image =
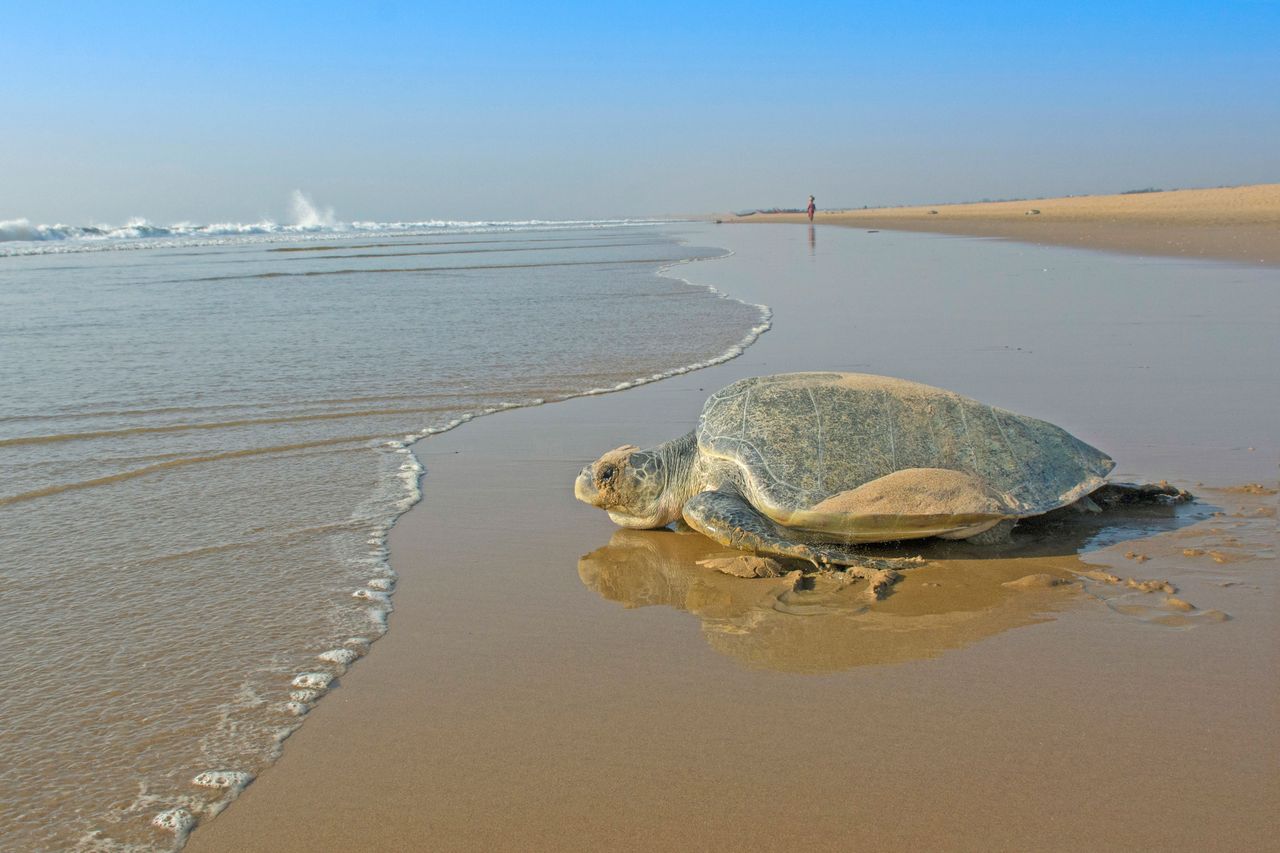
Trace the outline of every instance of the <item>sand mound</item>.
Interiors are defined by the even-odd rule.
[[[1003,587],[1020,590],[1050,589],[1059,586],[1068,585],[1072,582],[1067,579],[1044,573],[1039,573],[1026,576],[1015,580],[1002,583]]]
[[[697,564],[733,576],[745,578],[771,578],[783,576],[784,572],[782,565],[773,558],[750,555],[733,557],[715,558],[697,561]]]

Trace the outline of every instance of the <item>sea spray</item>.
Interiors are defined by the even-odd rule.
[[[301,190],[295,189],[292,194],[291,201],[293,216],[293,227],[303,230],[336,230],[334,209],[330,207],[319,209]]]

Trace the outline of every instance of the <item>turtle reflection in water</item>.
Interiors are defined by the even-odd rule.
[[[797,582],[796,572],[785,577],[744,580],[698,565],[699,561],[724,555],[725,549],[697,533],[622,529],[614,532],[609,544],[579,559],[578,570],[583,583],[605,598],[630,607],[665,605],[699,617],[703,636],[712,648],[753,667],[790,672],[831,672],[865,665],[895,663],[933,657],[1015,627],[1045,621],[1080,598],[1071,591],[1080,589],[1067,565],[1084,568],[1075,557],[965,561],[966,572],[955,573],[955,565],[935,563],[910,573],[902,583],[912,588],[881,602],[866,595],[862,582],[843,583],[844,572],[821,572]],[[1062,587],[1049,584],[1028,591],[1002,585],[1035,572],[1064,581]]]
[[[609,544],[579,559],[578,569],[582,582],[603,597],[627,607],[668,606],[699,617],[703,637],[716,650],[754,667],[791,672],[831,672],[865,665],[896,663],[933,657],[1012,629],[1053,619],[1055,613],[1079,604],[1124,593],[1081,581],[1102,567],[1082,561],[1079,551],[1180,529],[1197,519],[1170,506],[1136,506],[1127,511],[1081,518],[1035,519],[1027,524],[1036,531],[1013,544],[994,549],[963,542],[933,541],[919,549],[929,561],[905,575],[900,593],[881,601],[868,593],[868,585],[837,570],[746,580],[708,568],[707,563],[734,553],[695,532],[621,529],[614,532]]]
[[[1098,503],[1187,500],[1188,494],[1168,486],[1126,486],[1105,482],[1114,465],[1110,457],[1052,424],[992,407],[944,390],[904,380],[862,374],[798,373],[741,379],[709,397],[694,431],[647,451],[628,445],[609,452],[583,469],[574,486],[577,498],[607,511],[612,520],[627,528],[656,529],[680,520],[722,545],[755,553],[804,560],[817,567],[839,565],[854,577],[901,567],[905,561],[873,558],[854,550],[853,545],[935,537],[993,543],[1006,542],[1016,522],[1070,506],[1086,511],[1098,511]]]

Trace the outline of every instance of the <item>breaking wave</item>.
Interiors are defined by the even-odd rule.
[[[302,191],[295,191],[291,196],[292,222],[282,223],[267,219],[252,223],[228,222],[202,224],[189,222],[159,225],[142,218],[132,218],[122,225],[32,224],[28,219],[0,220],[0,256],[44,254],[108,250],[206,246],[264,242],[337,239],[362,234],[381,234],[410,236],[446,233],[493,233],[538,230],[605,228],[653,224],[664,220],[650,219],[550,220],[455,220],[433,219],[417,221],[339,221],[332,207],[318,207]]]

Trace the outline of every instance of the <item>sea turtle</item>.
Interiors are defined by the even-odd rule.
[[[709,396],[695,431],[649,450],[626,445],[608,452],[582,470],[575,483],[576,498],[605,510],[616,524],[632,528],[658,528],[679,520],[724,545],[757,553],[798,558],[820,565],[844,565],[861,574],[887,565],[856,554],[849,545],[930,537],[1004,541],[1017,520],[1072,505],[1094,510],[1091,492],[1114,502],[1135,497],[1186,498],[1174,488],[1107,485],[1105,478],[1115,465],[1110,457],[1052,424],[989,406],[945,390],[910,381],[866,374],[811,372],[742,379]]]

